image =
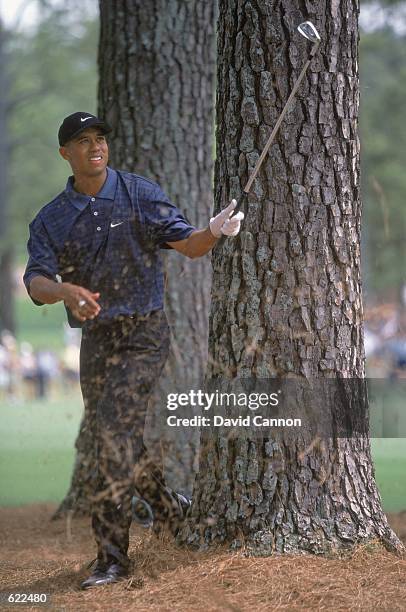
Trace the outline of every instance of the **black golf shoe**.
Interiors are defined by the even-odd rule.
[[[81,589],[86,589],[97,586],[102,586],[108,584],[116,583],[125,579],[128,575],[128,567],[122,565],[116,560],[108,562],[104,562],[98,559],[97,562],[92,573],[81,585]]]

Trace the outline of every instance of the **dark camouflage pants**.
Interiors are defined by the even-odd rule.
[[[171,502],[169,490],[165,486],[161,466],[155,464],[148,458],[143,442],[143,433],[148,401],[165,363],[169,350],[169,330],[165,313],[159,310],[142,317],[126,317],[106,324],[100,323],[83,332],[81,348],[81,385],[88,421],[92,421],[96,443],[97,470],[93,495],[92,525],[98,547],[98,558],[107,560],[112,556],[118,558],[124,563],[128,562],[127,556],[131,518],[131,500],[135,488],[150,504],[158,522],[169,518]]]

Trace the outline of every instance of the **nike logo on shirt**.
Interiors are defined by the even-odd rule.
[[[115,223],[111,222],[110,227],[113,228],[117,226],[122,224],[123,222],[124,221],[119,221],[121,222]]]

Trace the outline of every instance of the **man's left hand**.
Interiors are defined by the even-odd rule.
[[[240,232],[241,222],[244,218],[244,213],[240,211],[233,216],[231,216],[237,204],[236,200],[234,198],[227,207],[217,215],[210,219],[210,225],[209,223],[210,230],[214,237],[219,238],[223,235],[230,236],[235,236]]]

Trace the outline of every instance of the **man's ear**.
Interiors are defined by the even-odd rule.
[[[61,146],[59,149],[59,152],[62,157],[67,161],[69,161],[69,154],[68,150],[65,146]]]

